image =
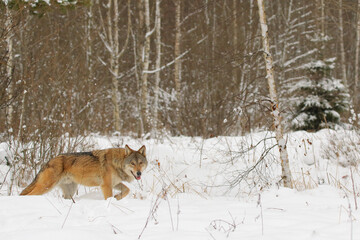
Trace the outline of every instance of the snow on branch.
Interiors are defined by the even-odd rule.
[[[298,60],[305,57],[310,55],[316,52],[317,51],[319,50],[317,49],[313,49],[303,54],[297,56],[289,60],[284,63],[284,67],[287,67],[294,63]]]
[[[185,55],[191,51],[191,48],[187,50],[180,55],[176,58],[170,62],[164,65],[157,69],[143,71],[143,73],[151,74],[154,73],[158,72],[166,68],[167,67],[168,67],[175,63],[176,60],[180,59],[185,56]],[[197,43],[197,45],[203,42],[208,36],[203,37],[205,38],[200,39]]]
[[[143,73],[149,73],[147,74],[155,73],[164,69],[167,67],[168,67],[175,63],[176,60],[180,59],[184,56],[189,52],[190,52],[190,48],[189,50],[187,50],[176,58],[170,62],[157,69],[151,70],[143,71]]]

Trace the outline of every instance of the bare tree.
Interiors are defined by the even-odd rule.
[[[257,3],[258,3],[260,23],[261,30],[265,64],[266,64],[266,70],[267,74],[266,77],[268,82],[270,98],[271,109],[271,113],[273,117],[276,137],[277,142],[280,154],[280,158],[282,170],[282,178],[285,187],[292,188],[292,182],[290,169],[287,151],[286,145],[286,141],[283,135],[280,111],[275,84],[273,68],[273,63],[272,56],[270,52],[270,47],[268,33],[268,28],[263,1],[264,0],[258,0]]]
[[[181,60],[179,57],[181,53],[181,44],[180,46],[181,38],[181,27],[180,23],[181,19],[181,0],[176,0],[175,5],[176,3],[175,24],[175,56],[174,73],[174,77],[176,96],[176,122],[178,132],[180,129],[180,107],[181,87]]]
[[[22,60],[23,56],[24,55],[20,55],[20,74],[22,81],[23,85],[23,89],[21,103],[18,128],[17,139],[17,140],[21,140],[23,129],[26,125],[24,125],[26,103],[28,90],[27,92],[27,81],[25,75],[24,65],[24,61]],[[23,43],[27,41],[25,41],[25,36],[24,31],[25,33],[26,24],[30,19],[29,14],[23,14],[25,15],[25,19],[24,20],[22,15],[21,18],[21,23],[19,31],[20,33],[20,41],[21,45],[20,48],[21,52],[26,52],[25,47]]]
[[[346,61],[344,43],[344,36],[343,17],[343,0],[339,0],[339,34],[340,34],[339,38],[340,44],[341,60],[342,78],[343,82],[348,89],[348,83],[346,71]]]
[[[150,56],[150,36],[152,35],[153,31],[150,30],[150,13],[149,0],[145,0],[144,6],[145,5],[144,11],[145,15],[145,24],[146,30],[144,48],[142,54],[143,65],[142,67],[141,88],[141,114],[143,127],[141,129],[144,131],[148,131],[149,126],[148,125],[149,121],[148,110],[148,74],[147,72],[149,68]],[[141,133],[144,134],[144,132]]]
[[[359,68],[359,63],[360,45],[360,0],[358,0],[357,15],[356,34],[356,42],[355,61],[355,71],[354,82],[353,97],[354,101],[353,101],[356,113],[358,110],[358,98],[357,94],[358,94]]]
[[[13,47],[13,37],[12,26],[13,22],[11,10],[9,8],[6,4],[5,9],[5,31],[9,32],[6,35],[6,58],[5,56],[6,62],[6,77],[10,83],[7,88],[7,90],[8,102],[13,98],[13,86],[14,84],[12,80],[12,75],[14,63],[13,56],[14,58]],[[10,128],[8,129],[11,129],[13,117],[13,107],[11,103],[8,103],[8,104],[7,109],[7,123]]]
[[[90,0],[90,5],[87,10],[86,13],[86,24],[85,29],[86,43],[85,47],[86,51],[86,63],[89,74],[88,75],[88,80],[89,82],[93,80],[94,76],[94,72],[93,67],[94,67],[93,58],[93,52],[92,43],[93,39],[92,38],[93,18],[94,18],[93,5],[94,1]]]
[[[154,133],[153,135],[157,135],[158,131],[158,127],[159,119],[158,115],[159,105],[159,92],[160,76],[161,58],[161,25],[160,0],[156,0],[156,16],[155,20],[156,38],[156,60],[155,69],[157,70],[155,74],[154,98],[154,109],[153,124],[152,129]]]
[[[237,31],[238,27],[237,20],[237,0],[233,0],[233,35],[233,49],[235,56],[236,56],[238,41],[238,35]],[[236,83],[237,81],[237,69],[235,66],[233,69],[233,82]]]
[[[321,44],[322,42],[321,48],[323,52],[325,48],[325,5],[324,0],[320,0],[320,4],[321,8],[320,6],[321,14],[321,37],[322,39]]]
[[[109,68],[111,75],[111,98],[113,107],[113,111],[114,127],[115,131],[120,131],[121,127],[120,112],[119,106],[121,97],[119,90],[119,80],[121,76],[119,68],[120,59],[124,53],[126,49],[128,44],[131,26],[131,19],[130,0],[128,0],[128,21],[127,36],[124,44],[122,49],[120,49],[119,34],[120,25],[119,27],[120,14],[117,0],[109,0],[107,6],[107,23],[102,19],[101,23],[103,32],[100,36],[110,56],[109,59]]]

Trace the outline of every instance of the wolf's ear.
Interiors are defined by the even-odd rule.
[[[138,151],[138,152],[144,156],[146,156],[146,148],[144,144]]]
[[[125,147],[125,155],[127,156],[131,154],[132,151],[133,153],[133,151],[127,144]]]

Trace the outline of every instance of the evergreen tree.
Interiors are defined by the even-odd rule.
[[[308,63],[303,66],[308,72],[307,76],[296,84],[293,89],[293,92],[295,96],[295,111],[291,125],[292,129],[297,130],[314,130],[316,131],[326,127],[335,128],[340,122],[340,114],[349,110],[350,105],[349,100],[350,97],[342,81],[331,76],[331,73],[335,65],[335,57],[324,61],[319,60]]]

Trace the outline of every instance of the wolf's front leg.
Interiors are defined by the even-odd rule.
[[[116,193],[115,197],[118,201],[119,200],[125,197],[129,194],[130,190],[127,186],[121,183],[118,184],[113,187],[121,192],[117,194]]]
[[[103,181],[101,185],[102,186],[100,186],[104,196],[104,199],[106,199],[113,196],[112,189],[112,181],[111,176],[112,175],[108,174],[104,176],[103,177]]]

